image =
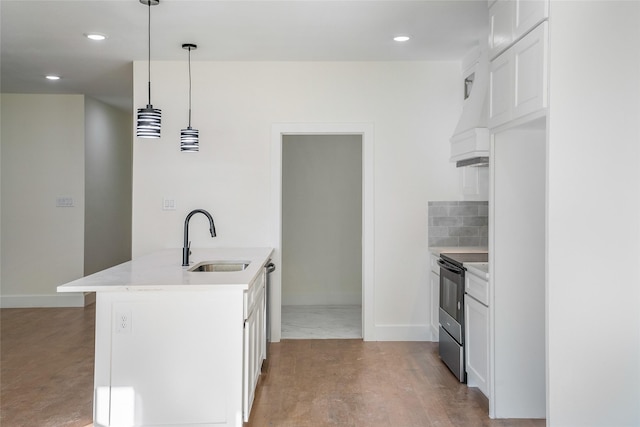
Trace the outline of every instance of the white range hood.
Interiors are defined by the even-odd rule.
[[[488,100],[489,64],[486,50],[482,50],[473,69],[473,81],[471,89],[464,103],[463,110],[453,135],[450,140],[451,146],[451,154],[450,161],[455,162],[457,167],[470,166],[488,166],[489,156],[490,135],[487,127],[488,115]]]

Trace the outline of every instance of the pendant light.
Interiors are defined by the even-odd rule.
[[[151,103],[150,59],[151,45],[151,6],[158,5],[160,0],[140,0],[141,3],[148,6],[148,103],[145,108],[138,109],[137,120],[137,136],[143,138],[160,138],[161,126],[161,110],[154,108]]]
[[[188,127],[181,129],[180,144],[182,152],[195,152],[199,151],[199,130],[191,128],[191,50],[197,49],[197,45],[189,43],[182,44],[182,48],[188,50],[189,90],[189,104],[188,123]]]

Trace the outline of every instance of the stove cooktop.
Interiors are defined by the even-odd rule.
[[[488,262],[488,252],[470,252],[468,253],[441,253],[440,255],[443,260],[448,261],[462,268],[464,262]]]

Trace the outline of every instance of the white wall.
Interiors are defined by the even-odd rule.
[[[132,118],[129,114],[86,96],[85,101],[85,210],[84,247],[84,274],[88,275],[131,259],[131,224],[132,202],[131,198],[132,172]]]
[[[283,137],[282,184],[282,305],[360,305],[362,301],[362,163],[363,156],[362,135],[287,135]]]
[[[491,352],[491,392],[490,415],[500,418],[544,418],[546,414],[545,345],[545,245],[546,138],[545,119],[537,121],[535,126],[530,122],[525,129],[517,128],[496,133],[493,137],[491,157],[493,171],[489,251],[492,289],[489,307],[492,333]]]
[[[1,184],[2,211],[1,220],[2,270],[2,307],[83,305],[83,296],[56,295],[56,286],[83,276],[84,184],[84,98],[80,95],[36,95],[2,94],[2,127],[1,131],[2,151]],[[74,207],[56,207],[57,197],[72,197],[74,202]]]
[[[194,252],[198,247],[251,246],[273,246],[275,218],[271,218],[270,131],[274,123],[372,123],[374,127],[375,267],[374,314],[377,339],[429,339],[428,324],[429,310],[427,232],[427,200],[454,200],[457,196],[457,172],[449,160],[449,139],[457,121],[462,103],[459,63],[396,62],[392,63],[366,62],[340,63],[192,62],[193,89],[193,126],[201,131],[199,153],[179,153],[179,130],[187,124],[187,62],[153,62],[152,67],[152,104],[163,111],[163,137],[158,140],[135,139],[134,145],[133,198],[133,257],[166,247],[182,247],[182,221],[192,208],[205,208],[213,214],[219,235],[214,239],[207,235],[205,221],[192,220],[190,235]],[[146,63],[134,63],[134,107],[146,105]],[[176,211],[162,211],[162,197],[175,198],[177,205]]]
[[[550,14],[550,101],[548,147],[548,249],[547,269],[548,295],[548,426],[640,426],[640,269],[640,77],[640,2],[612,1],[565,2],[552,1]]]

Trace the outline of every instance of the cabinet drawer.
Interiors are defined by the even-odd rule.
[[[246,320],[251,312],[254,305],[258,299],[260,292],[264,289],[265,285],[265,274],[263,268],[258,277],[250,284],[248,289],[244,294],[244,319]]]
[[[488,306],[489,304],[489,290],[488,281],[473,274],[466,273],[465,278],[465,292],[472,296],[482,303]]]

